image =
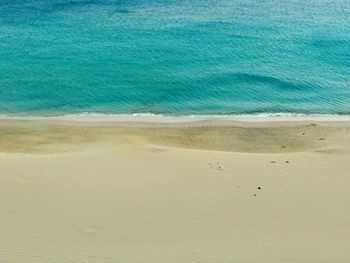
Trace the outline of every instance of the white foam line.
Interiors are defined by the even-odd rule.
[[[146,113],[122,114],[111,114],[93,113],[85,112],[87,113],[60,115],[62,116],[28,116],[0,115],[0,119],[15,120],[54,120],[71,121],[94,122],[138,122],[161,123],[173,123],[190,122],[210,120],[219,120],[247,122],[275,122],[298,121],[325,121],[329,122],[336,121],[350,121],[350,115],[314,114],[304,114],[282,113],[269,113],[253,114],[231,115],[183,115],[175,116],[158,114]]]

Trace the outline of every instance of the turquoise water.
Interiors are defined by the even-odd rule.
[[[56,115],[88,112],[111,113],[131,113],[146,112],[176,115],[199,114],[311,113],[350,114],[350,0],[344,0],[267,0],[94,0],[0,0],[0,114],[17,115]]]

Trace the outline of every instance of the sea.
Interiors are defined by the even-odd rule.
[[[110,115],[147,114],[164,116],[249,115],[350,115],[350,0],[0,0],[0,116],[19,116]]]

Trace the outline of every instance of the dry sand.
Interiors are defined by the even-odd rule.
[[[147,263],[216,262],[350,262],[350,124],[345,122],[328,122],[249,123],[204,121],[195,123],[158,124],[124,123],[87,123],[56,121],[3,121],[0,125],[0,262],[58,262],[100,262],[143,262]]]

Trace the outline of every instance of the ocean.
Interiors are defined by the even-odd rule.
[[[144,0],[0,0],[0,115],[13,116],[53,116],[77,114],[132,114],[143,113],[180,116],[186,115],[329,114],[350,115],[350,0],[344,0]]]

